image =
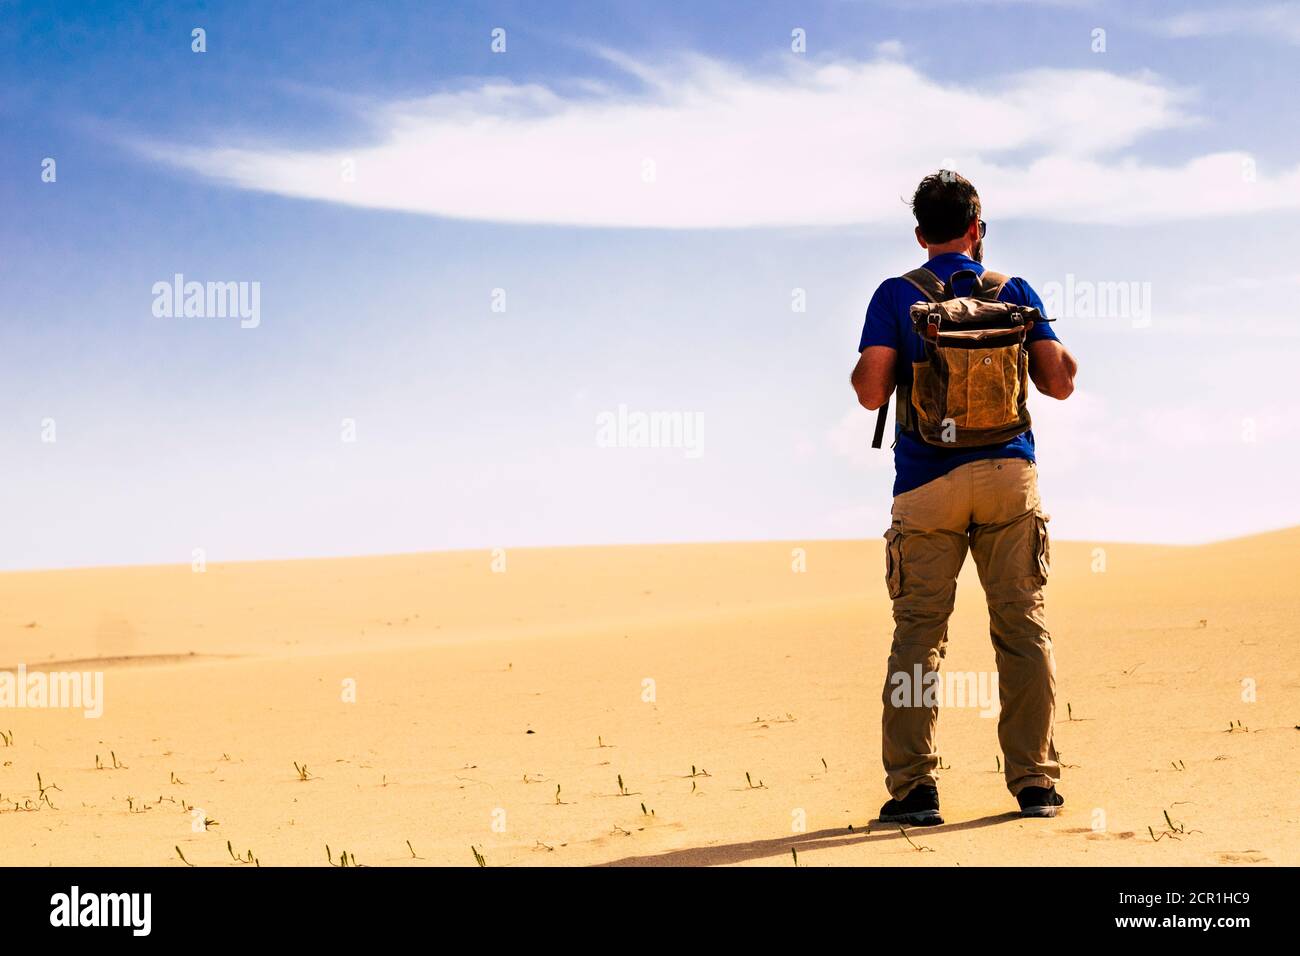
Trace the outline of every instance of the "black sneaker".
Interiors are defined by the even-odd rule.
[[[918,826],[936,826],[944,822],[940,814],[937,787],[929,785],[918,785],[911,790],[902,801],[892,799],[882,806],[878,820],[885,823],[902,823]]]
[[[1042,818],[1056,816],[1059,808],[1065,803],[1063,797],[1057,793],[1054,786],[1046,788],[1030,786],[1022,789],[1017,795],[1021,817]]]

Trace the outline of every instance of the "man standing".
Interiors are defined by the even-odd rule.
[[[1060,771],[1053,740],[1055,667],[1050,636],[1045,627],[1043,588],[1050,567],[1046,523],[1038,492],[1033,437],[1025,404],[1026,378],[1043,394],[1062,401],[1071,394],[1077,365],[1048,324],[1041,300],[1026,281],[986,271],[982,265],[985,225],[975,187],[959,175],[945,171],[923,178],[912,199],[916,238],[927,253],[925,268],[881,283],[870,302],[851,381],[860,403],[869,410],[881,409],[898,386],[892,522],[886,534],[886,577],[895,625],[884,693],[883,758],[890,800],[881,808],[880,821],[940,825],[935,740],[938,710],[918,688],[905,687],[919,675],[936,675],[945,651],[958,574],[969,550],[973,555],[987,600],[997,664],[1001,707],[998,731],[1008,788],[1017,799],[1023,816],[1054,816],[1064,801],[1054,790]],[[960,307],[946,308],[963,293]]]

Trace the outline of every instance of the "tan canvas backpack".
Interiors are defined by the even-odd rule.
[[[1036,308],[997,301],[1009,277],[990,271],[959,270],[945,283],[924,267],[902,276],[926,297],[910,307],[911,326],[924,340],[925,360],[912,363],[912,384],[897,384],[896,417],[900,427],[930,445],[951,448],[978,447],[1006,442],[1028,430],[1032,424],[1026,402],[1029,382],[1026,336],[1035,321],[1047,321]],[[888,405],[881,407],[872,447],[880,447]],[[953,282],[964,276],[972,281],[969,295],[957,296]]]

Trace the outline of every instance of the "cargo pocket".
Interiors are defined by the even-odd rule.
[[[1034,514],[1035,528],[1035,537],[1034,548],[1036,560],[1035,575],[1037,582],[1040,586],[1046,583],[1050,572],[1050,540],[1047,527],[1050,516],[1036,510]]]
[[[891,599],[899,597],[902,592],[902,534],[897,526],[893,526],[884,533],[885,542],[886,574],[886,580],[888,592]]]

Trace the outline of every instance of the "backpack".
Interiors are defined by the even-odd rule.
[[[927,298],[910,306],[911,326],[924,342],[925,360],[912,363],[912,384],[898,382],[896,389],[896,419],[901,429],[914,435],[926,444],[946,448],[968,448],[1004,443],[1027,431],[1032,424],[1026,403],[1029,381],[1026,336],[1035,321],[1049,321],[1036,308],[997,301],[1009,277],[990,271],[958,270],[945,283],[927,269],[919,268],[902,276]],[[880,448],[889,404],[880,408],[872,445]],[[968,275],[972,284],[969,295],[957,296],[953,280]]]

